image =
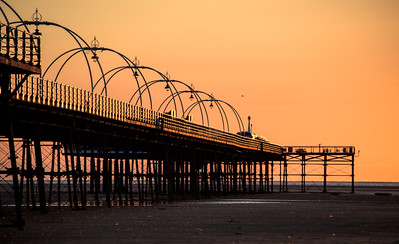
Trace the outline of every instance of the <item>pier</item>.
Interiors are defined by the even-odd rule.
[[[328,181],[336,176],[349,176],[352,182],[350,191],[354,193],[354,160],[355,150],[354,146],[318,147],[285,147],[260,137],[245,136],[229,131],[229,119],[220,105],[226,104],[234,113],[241,132],[243,128],[239,114],[231,105],[204,92],[197,91],[180,81],[172,80],[169,76],[149,67],[140,65],[137,59],[128,63],[135,79],[144,78],[141,72],[148,69],[159,75],[159,80],[138,86],[136,104],[107,96],[105,86],[101,93],[96,93],[94,84],[91,91],[42,78],[40,39],[38,35],[7,24],[1,24],[0,83],[1,87],[0,104],[0,211],[6,226],[11,225],[23,229],[25,222],[23,216],[25,209],[46,213],[54,207],[67,206],[75,210],[86,209],[90,206],[139,206],[178,199],[196,199],[206,196],[219,196],[231,194],[249,194],[293,191],[289,184],[300,177],[300,193],[308,192],[308,179],[317,176],[323,177],[323,192],[328,192]],[[164,102],[174,104],[175,109],[167,112],[144,107],[141,102],[146,91],[151,99],[149,87],[158,82],[166,83],[165,89],[172,93]],[[204,103],[217,107],[221,114],[222,128],[210,127]],[[82,46],[75,51],[89,52],[98,64],[97,51],[114,51],[108,48],[101,48],[94,41],[91,46]],[[198,99],[184,109],[179,110],[178,100],[184,92]],[[202,123],[193,122],[189,113],[194,106],[201,107]],[[339,174],[329,171],[330,167],[350,166],[350,172]],[[35,21],[20,21],[24,25],[60,25],[35,19]],[[173,90],[174,83],[183,84],[188,90],[183,91]],[[317,165],[323,167],[323,172],[312,173],[309,169]],[[291,173],[298,165],[301,173]],[[200,98],[200,94],[206,94],[206,98]]]

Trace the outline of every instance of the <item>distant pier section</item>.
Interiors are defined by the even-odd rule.
[[[293,177],[300,178],[301,192],[307,192],[307,187],[306,182],[312,179],[323,182],[323,192],[327,192],[327,181],[342,180],[349,181],[345,178],[350,178],[351,186],[351,192],[354,192],[354,163],[356,151],[354,146],[287,146],[283,147],[283,175],[282,183],[283,191],[288,191],[288,183]]]

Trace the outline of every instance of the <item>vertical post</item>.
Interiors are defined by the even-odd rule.
[[[76,166],[77,177],[79,178],[79,188],[80,194],[81,206],[83,209],[86,208],[86,194],[85,196],[86,191],[85,185],[83,185],[83,180],[82,178],[84,175],[82,171],[81,165],[80,146],[79,142],[79,138],[77,138],[76,142],[76,153],[77,157]],[[84,163],[86,164],[86,160]]]
[[[284,158],[283,173],[283,192],[288,192],[288,172],[287,167],[288,169],[287,161],[287,157],[285,154]]]
[[[104,153],[103,160],[103,187],[105,188],[104,190],[106,193],[106,201],[107,207],[111,207],[111,202],[110,193],[111,189],[110,182],[112,180],[111,177],[109,165],[110,165],[108,158],[108,155],[106,141],[105,137],[103,137],[103,155]]]
[[[352,186],[351,193],[354,193],[355,191],[354,176],[355,178],[354,169],[354,159],[355,155],[354,154],[354,149],[353,151],[351,164],[352,172],[351,176],[352,180]]]
[[[8,136],[10,157],[12,170],[13,185],[14,193],[14,197],[16,208],[16,212],[17,222],[16,224],[19,230],[22,230],[25,223],[22,217],[21,206],[19,190],[19,186],[18,179],[19,169],[17,166],[15,151],[14,136],[13,129],[13,125],[10,113],[9,103],[7,98],[8,126]],[[4,80],[1,81],[4,82]]]
[[[248,163],[247,161],[248,179],[248,192],[251,192],[252,191],[251,187],[252,189],[252,169],[251,165],[252,167],[252,163],[250,160]]]
[[[266,172],[265,178],[266,176],[266,192],[269,192],[270,191],[269,184],[269,179],[270,181],[269,174],[269,161],[265,161],[266,165],[265,174]]]
[[[150,150],[151,152],[150,148],[148,151],[147,160],[147,179],[149,182],[150,194],[151,198],[151,202],[154,202],[154,198],[153,183],[153,175],[151,167],[153,163],[152,159],[151,161],[151,157]]]
[[[324,167],[323,178],[324,182],[323,183],[323,192],[326,193],[327,191],[327,153],[325,152],[323,152],[324,156],[323,169]]]
[[[73,194],[73,198],[74,208],[77,209],[78,209],[78,203],[77,184],[77,171],[75,165],[74,146],[73,140],[72,138],[72,134],[70,134],[70,144],[69,148],[70,150],[71,166],[72,180]]]
[[[306,162],[305,164],[306,157],[304,152],[302,155],[301,166],[302,170],[301,171],[301,192],[305,192],[306,191],[305,180],[306,171],[305,170]]]
[[[137,184],[138,190],[139,200],[140,204],[141,204],[143,200],[141,194],[141,186],[139,170],[138,159],[138,154],[137,157],[134,159],[135,163]]]
[[[113,201],[116,201],[116,194],[120,195],[119,188],[119,160],[117,155],[116,157],[118,158],[114,159],[114,182],[113,197]]]
[[[103,187],[106,194],[106,201],[107,207],[111,207],[110,191],[109,180],[110,182],[109,175],[109,161],[107,157],[104,157],[103,160]]]
[[[42,159],[41,148],[40,141],[38,137],[37,136],[34,140],[34,144],[36,161],[36,173],[38,185],[39,196],[40,208],[40,212],[43,213],[47,213],[45,195],[44,176],[44,171]]]
[[[84,207],[86,206],[87,202],[87,174],[88,176],[87,167],[87,151],[85,148],[84,154],[84,158],[83,165],[84,163],[83,170],[83,190],[84,200],[83,198],[84,203]]]
[[[242,181],[243,193],[246,193],[246,177],[247,179],[246,172],[246,163],[247,165],[246,161],[242,161]]]
[[[26,151],[26,161],[27,175],[26,173],[27,181],[27,188],[26,195],[27,205],[29,208],[29,199],[31,196],[32,204],[32,208],[35,209],[36,207],[35,197],[34,192],[33,170],[32,164],[31,145],[31,143],[29,139],[24,139],[24,143]]]
[[[254,161],[254,192],[257,192],[257,172],[258,174],[257,165],[257,161]]]
[[[23,189],[24,177],[26,177],[25,165],[26,157],[26,152],[25,148],[26,148],[25,144],[25,140],[23,140],[22,149],[22,160],[20,176],[21,175],[20,183],[19,188],[20,186],[19,196],[20,194],[20,202],[22,205],[23,193]],[[0,198],[0,205],[1,205],[1,196]],[[1,210],[1,206],[0,206],[0,210]]]
[[[50,183],[49,196],[48,201],[49,207],[51,204],[52,189],[54,176],[55,158],[56,146],[56,142],[53,142],[52,151],[51,169],[50,172]]]
[[[227,160],[225,161],[230,162],[233,168],[233,192],[236,193],[237,193],[238,189],[238,177],[237,166],[237,162],[233,157],[233,160]]]
[[[71,174],[69,168],[68,156],[67,151],[67,145],[68,144],[64,143],[64,148],[65,160],[66,174],[67,178],[68,196],[69,201],[71,209],[73,206],[72,198],[71,187],[70,176]]]
[[[57,193],[58,207],[62,206],[61,205],[61,151],[60,153],[61,148],[61,144],[62,143],[58,142],[57,149]]]
[[[282,192],[282,163],[280,159],[279,168],[279,192]]]
[[[263,179],[263,173],[264,161],[260,161],[259,164],[260,169],[259,170],[259,179],[260,183],[259,192],[264,192]]]
[[[271,191],[273,194],[274,190],[273,188],[274,186],[274,161],[271,161]]]
[[[99,198],[100,187],[101,179],[101,159],[99,158],[97,158],[97,168],[95,172],[95,191],[95,198],[96,206],[98,206],[100,205]],[[104,183],[104,180],[103,181]]]
[[[90,159],[90,185],[89,192],[92,193],[94,192],[95,180],[95,170],[96,172],[95,167],[95,160],[93,156]]]
[[[128,206],[129,200],[128,195],[129,191],[129,187],[130,171],[130,163],[128,157],[126,157],[124,162],[125,164],[124,171],[126,172],[124,173],[125,179],[124,189],[125,193],[125,205]],[[127,154],[128,156],[128,153]]]

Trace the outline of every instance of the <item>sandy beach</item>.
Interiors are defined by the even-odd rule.
[[[350,194],[346,193],[337,194],[325,193],[282,193],[254,194],[206,198],[199,200],[178,201],[165,204],[156,204],[152,206],[134,207],[94,207],[79,211],[73,210],[69,208],[51,209],[48,214],[31,211],[24,214],[26,225],[23,231],[19,231],[15,228],[0,228],[1,243],[399,243],[399,194],[378,194],[367,192]]]

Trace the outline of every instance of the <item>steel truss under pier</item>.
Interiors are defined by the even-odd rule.
[[[270,192],[269,161],[260,161],[258,156],[232,152],[223,152],[210,147],[201,149],[179,145],[152,145],[148,143],[138,143],[131,140],[125,140],[118,145],[125,149],[116,150],[110,147],[118,142],[106,137],[99,144],[87,147],[83,138],[76,134],[63,142],[45,142],[34,139],[15,140],[15,147],[18,175],[18,200],[20,205],[30,209],[37,209],[44,213],[48,211],[48,206],[69,206],[75,209],[83,209],[89,206],[130,206],[147,204],[149,202],[170,201],[176,198],[182,199],[193,197],[233,193]],[[0,147],[2,151],[0,168],[1,186],[1,198],[3,209],[15,205],[13,180],[10,175],[13,169],[9,159],[10,153],[7,140],[5,138],[0,141]],[[269,159],[278,159],[273,156]]]

